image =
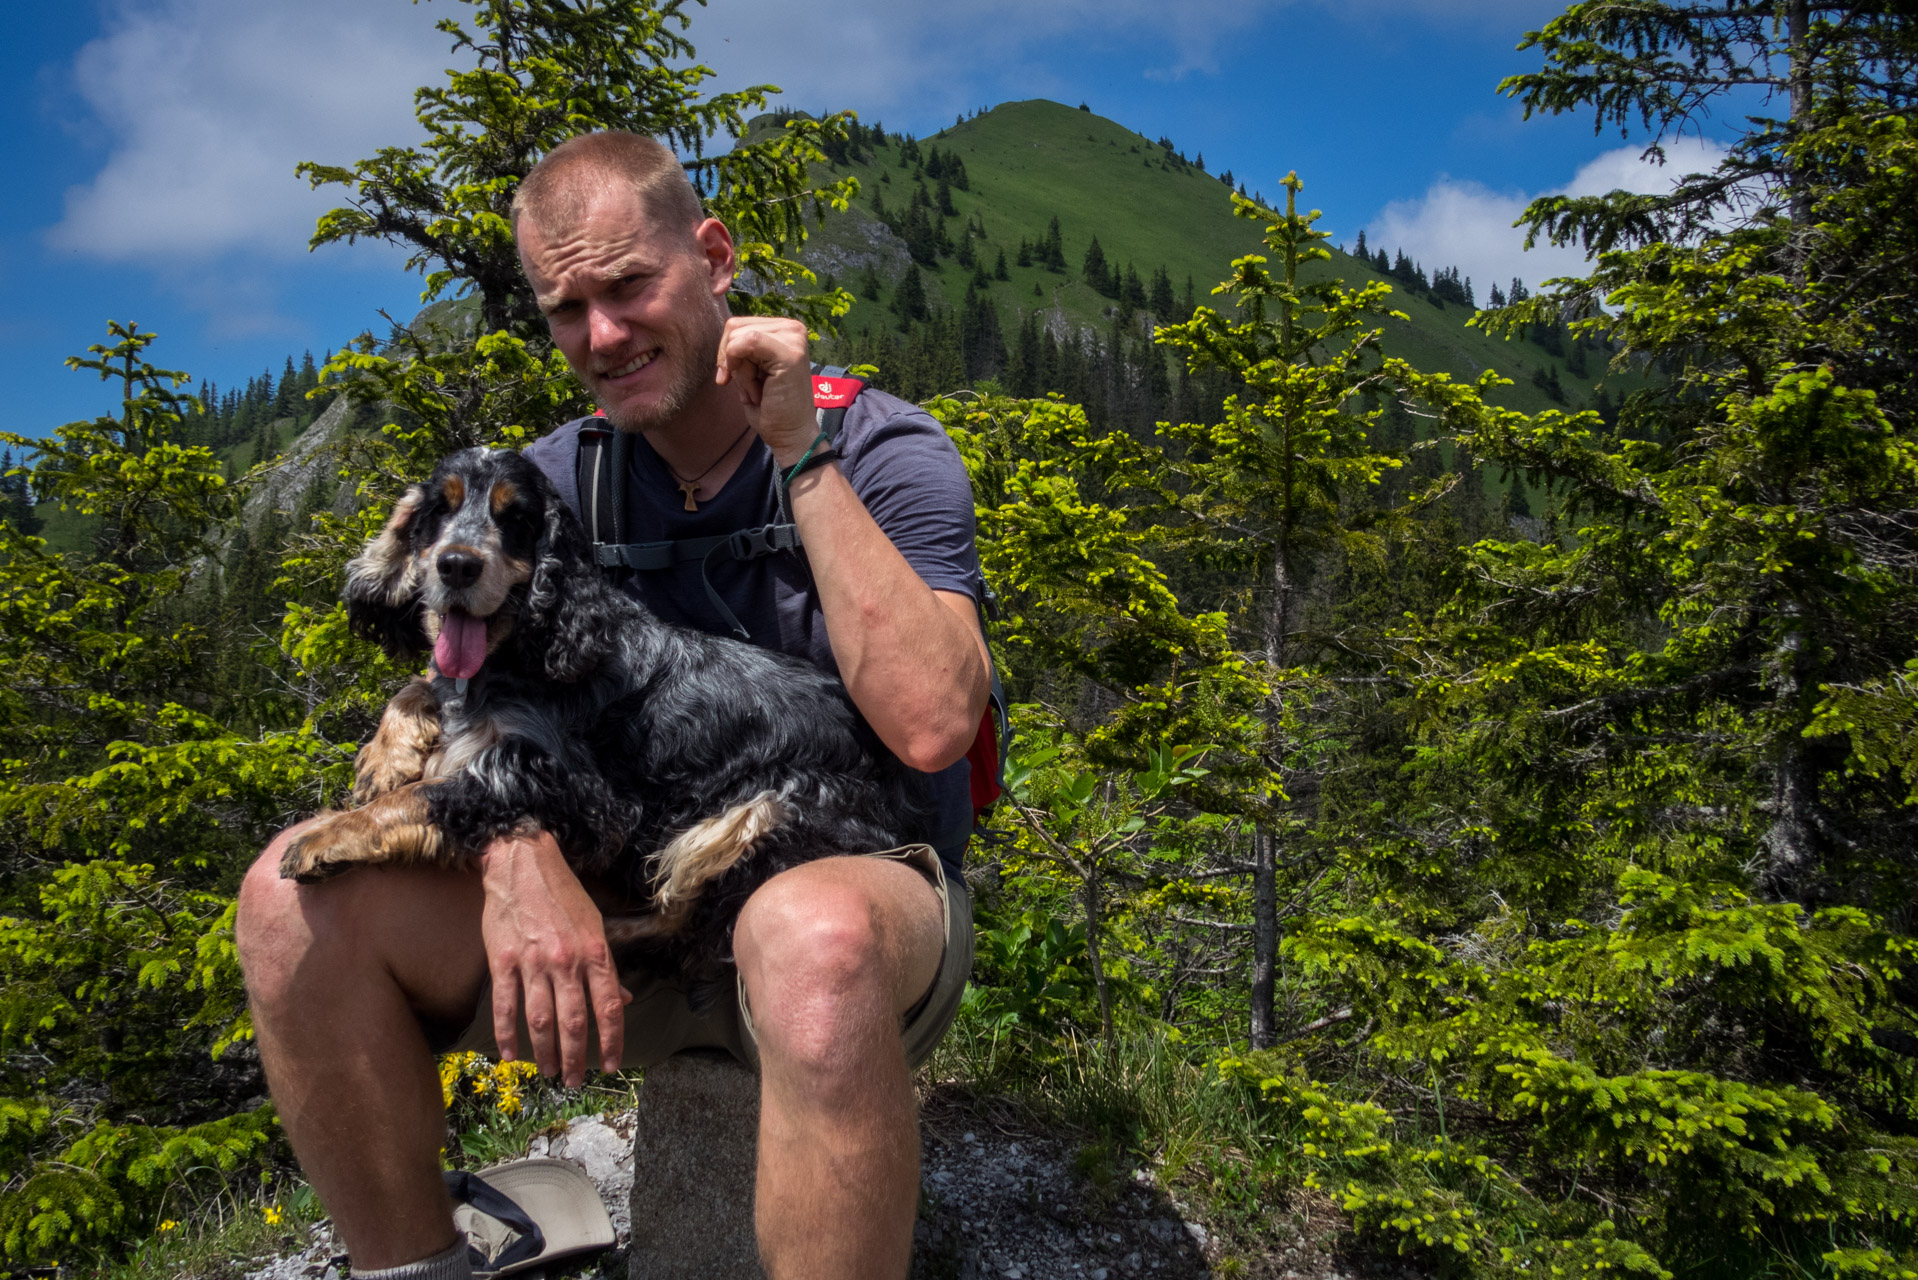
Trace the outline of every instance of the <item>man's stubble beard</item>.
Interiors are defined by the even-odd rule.
[[[677,377],[650,406],[637,409],[604,409],[607,420],[617,429],[624,432],[647,433],[672,425],[693,401],[712,381],[717,363],[718,347],[724,332],[724,320],[717,320],[699,330],[685,332],[685,352],[690,358],[682,363]],[[662,351],[662,358],[672,358],[667,352]]]

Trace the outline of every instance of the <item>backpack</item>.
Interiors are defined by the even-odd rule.
[[[694,560],[701,562],[701,578],[709,601],[739,639],[751,637],[712,584],[709,569],[715,560],[747,561],[782,552],[801,552],[800,532],[789,516],[785,491],[775,481],[773,488],[779,522],[720,535],[645,543],[625,542],[625,477],[630,473],[632,437],[603,423],[603,415],[597,414],[579,429],[576,476],[582,519],[591,537],[595,562],[621,583],[633,573],[655,571]],[[989,666],[991,685],[989,703],[966,757],[970,765],[970,796],[974,827],[981,826],[1004,791],[1004,764],[1011,734],[1006,699],[996,668]],[[839,368],[814,364],[812,371],[817,422],[829,445],[835,441],[847,411],[866,384]],[[993,611],[990,593],[979,605],[982,634]]]

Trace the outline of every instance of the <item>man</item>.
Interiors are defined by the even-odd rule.
[[[720,1044],[760,1063],[763,1101],[755,1213],[763,1262],[772,1278],[904,1276],[917,1197],[917,1128],[907,1044],[922,1058],[950,1020],[970,957],[969,912],[951,841],[943,857],[846,856],[804,865],[772,879],[745,905],[734,936],[741,1002],[695,1018],[675,989],[625,990],[611,964],[599,913],[547,836],[499,841],[477,874],[365,869],[313,887],[278,878],[286,833],[267,849],[242,886],[237,936],[264,1065],[294,1151],[348,1246],[355,1275],[430,1280],[469,1274],[436,1163],[445,1128],[432,1049],[495,1046],[504,1059],[528,1050],[544,1072],[577,1086],[590,1066],[646,1065],[688,1045]],[[736,265],[728,229],[704,214],[673,155],[635,135],[596,134],[559,146],[522,183],[514,207],[521,262],[556,343],[614,427],[637,436],[627,491],[635,541],[724,533],[769,522],[773,472],[798,465],[818,436],[804,326],[782,318],[731,318],[725,303]],[[970,494],[958,455],[926,414],[870,391],[846,415],[833,462],[804,469],[787,492],[805,552],[716,567],[713,583],[756,642],[802,654],[837,672],[880,739],[908,765],[927,772],[946,821],[965,813],[965,760],[988,696],[988,657],[978,624]],[[669,620],[722,631],[692,566],[633,577],[628,587]],[[569,424],[527,452],[576,501],[572,467],[580,424]]]

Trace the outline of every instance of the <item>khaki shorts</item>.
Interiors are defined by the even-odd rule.
[[[634,998],[626,1010],[622,1068],[638,1068],[657,1064],[685,1049],[723,1049],[748,1066],[757,1067],[757,1046],[742,979],[730,984],[708,1009],[696,1014],[690,1007],[681,981],[620,975]],[[973,934],[969,891],[963,881],[949,878],[942,862],[928,845],[917,845],[864,855],[901,861],[925,875],[938,894],[945,909],[945,942],[940,965],[931,987],[901,1019],[908,1063],[915,1069],[926,1061],[957,1015],[973,960]],[[427,1025],[428,1042],[436,1053],[477,1052],[491,1058],[499,1057],[491,1010],[491,979],[481,991],[473,1021],[455,1036],[446,1034],[449,1028]],[[522,1010],[519,1032],[522,1055],[530,1058],[531,1035]],[[596,1032],[590,1032],[586,1061],[597,1065],[600,1056]]]

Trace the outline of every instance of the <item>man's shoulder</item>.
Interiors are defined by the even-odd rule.
[[[548,477],[568,504],[577,511],[578,505],[576,465],[580,428],[595,419],[589,416],[566,422],[522,449],[522,455]]]
[[[952,465],[959,465],[958,454],[940,422],[924,408],[885,391],[869,387],[861,391],[848,410],[834,445],[855,474],[866,457],[897,453],[912,454],[928,460],[949,454]]]
[[[544,470],[553,465],[570,465],[578,447],[578,434],[584,424],[594,421],[594,417],[583,417],[562,424],[524,447],[522,455]]]
[[[915,427],[921,426],[944,435],[935,418],[922,407],[883,390],[868,386],[860,390],[847,411],[843,428],[847,433],[866,432],[894,423]]]

